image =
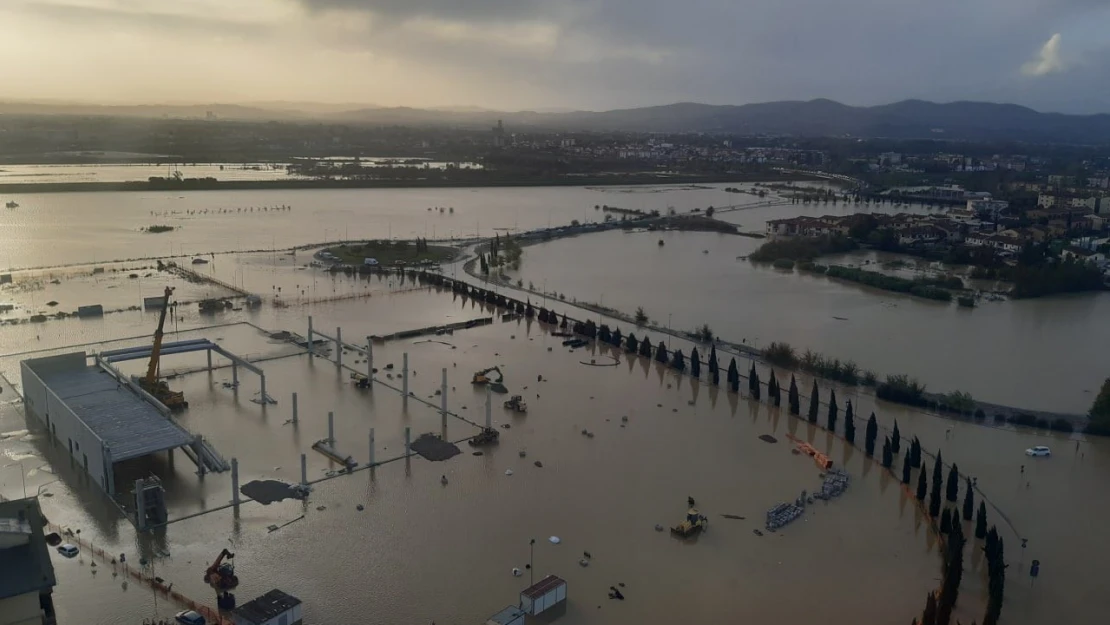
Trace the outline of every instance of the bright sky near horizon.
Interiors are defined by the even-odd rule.
[[[721,104],[825,97],[851,104],[880,104],[908,98],[1013,102],[1048,111],[1110,113],[1110,0],[603,0],[0,0],[0,97],[7,99],[58,99],[111,103],[306,101],[418,106],[472,105],[498,109],[562,107],[597,110],[691,101]]]

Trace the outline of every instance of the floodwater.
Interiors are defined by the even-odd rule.
[[[758,346],[785,340],[800,352],[809,349],[885,374],[909,373],[937,392],[966,391],[979,399],[1010,406],[1070,413],[1086,413],[1109,370],[1110,327],[1099,320],[1110,317],[1110,293],[1085,294],[1027,300],[980,303],[975,310],[880,290],[797,271],[785,271],[739,259],[757,249],[762,240],[709,233],[636,233],[606,232],[527,247],[519,272],[508,272],[533,287],[632,313],[641,306],[657,325],[690,332],[704,324],[726,339]],[[862,264],[863,256],[835,260],[845,264]]]
[[[119,163],[111,164],[98,163],[94,164],[78,164],[0,165],[0,184],[88,183],[92,182],[110,183],[144,181],[152,177],[172,177],[177,173],[186,178],[215,178],[221,181],[257,181],[299,179],[287,172],[288,163],[234,163],[184,164]],[[394,164],[398,166],[407,166],[399,162],[407,159],[361,159],[360,164],[364,167]],[[418,166],[433,169],[444,169],[448,164],[443,162],[424,161]],[[324,160],[336,162],[353,160],[348,158],[329,158]],[[481,166],[474,163],[463,163],[459,166],[472,168]]]
[[[500,364],[508,387],[529,402],[528,416],[514,416],[494,403],[494,423],[511,425],[498,447],[477,458],[464,443],[463,454],[440,464],[414,458],[318,483],[308,503],[247,504],[171,524],[153,537],[141,537],[98,492],[83,483],[61,452],[25,420],[10,384],[0,396],[0,494],[11,498],[40,491],[47,516],[110,551],[154,557],[156,571],[182,593],[213,606],[214,599],[199,577],[223,546],[237,553],[241,602],[277,586],[305,600],[306,622],[477,623],[516,599],[529,578],[510,575],[529,561],[528,540],[534,537],[536,574],[556,573],[569,581],[570,608],[560,622],[585,624],[708,621],[797,622],[819,618],[830,623],[909,622],[937,581],[940,564],[935,540],[895,479],[841,440],[775,409],[611,350],[570,352],[537,323],[499,321],[490,326],[374,346],[379,379],[397,387],[402,352],[410,353],[412,396],[406,409],[399,394],[380,384],[372,393],[357,390],[331,360],[300,355],[260,361],[274,405],[258,405],[258,379],[241,370],[238,390],[227,388],[231,370],[183,374],[170,381],[192,404],[179,420],[240,463],[241,479],[299,480],[299,454],[306,453],[310,481],[334,468],[310,446],[327,435],[326,414],[334,411],[337,448],[363,464],[368,458],[368,430],[374,427],[378,462],[398,455],[407,425],[415,436],[441,427],[436,391],[442,368],[448,369],[448,409],[474,422],[484,420],[484,396],[469,383],[473,371]],[[1110,441],[953,422],[878,401],[861,389],[836,387],[839,400],[853,399],[858,418],[875,411],[885,431],[894,424],[974,477],[1005,540],[1010,564],[1003,623],[1098,623],[1102,619],[1101,554],[1110,553],[1110,539],[1097,529],[1110,511],[1110,499],[1099,496],[1110,474]],[[528,248],[521,272],[556,265],[607,267],[605,304],[620,307],[634,280],[620,265],[638,265],[656,278],[641,287],[655,299],[685,303],[695,324],[705,321],[727,337],[724,319],[746,314],[748,328],[762,316],[799,333],[768,337],[802,346],[835,330],[799,316],[817,300],[827,313],[848,298],[859,310],[893,298],[844,285],[722,261],[732,274],[681,258],[735,259],[732,247],[756,240],[699,234],[643,235],[597,234]],[[306,332],[308,314],[321,332],[340,326],[347,341],[364,344],[367,335],[494,315],[497,311],[390,276],[345,277],[302,268],[306,258],[260,254],[219,256],[203,270],[265,296],[263,308],[204,317],[191,308],[179,309],[171,340],[205,336],[255,360],[291,352],[260,330]],[[55,559],[60,584],[54,593],[61,621],[132,622],[181,610],[134,583],[125,589],[103,564],[95,575],[85,555],[81,560]],[[88,351],[144,342],[156,320],[152,313],[129,311],[94,320],[68,319],[0,328],[0,354],[92,343]],[[778,532],[756,537],[765,510],[821,483],[812,461],[790,453],[789,434],[811,442],[853,475],[849,492]],[[121,480],[154,472],[165,478],[172,518],[224,505],[232,498],[228,474],[199,477],[179,453],[172,467],[164,456],[120,467]],[[986,565],[971,547],[957,616],[965,623],[982,616]],[[593,215],[593,203],[669,202],[709,192],[704,190],[618,195],[581,189],[537,191],[578,194]],[[709,533],[684,544],[652,528],[680,521],[689,495],[711,519]],[[203,364],[203,355],[168,357],[163,372],[184,372]],[[437,199],[414,200],[413,224],[436,218],[419,206],[448,204],[446,190]],[[18,358],[0,358],[0,374],[18,385]],[[468,437],[475,427],[449,417],[448,439]],[[582,300],[600,299],[589,289],[570,282],[557,289]],[[930,349],[942,339],[915,328],[916,350]],[[543,203],[535,199],[520,222],[544,220]],[[1054,457],[1031,460],[1023,449],[1050,444]],[[1034,557],[1042,562],[1040,578],[1030,588],[1027,565]],[[609,601],[605,590],[620,581],[627,601]],[[300,424],[291,425],[290,393],[298,392]],[[518,210],[505,198],[488,211],[509,216]],[[601,261],[585,245],[606,249],[623,262]],[[274,232],[299,244],[317,238],[307,233]],[[949,312],[917,316],[934,328]],[[353,351],[343,357],[352,368],[367,366]],[[880,309],[869,325],[908,305]],[[218,245],[239,233],[212,231]],[[307,517],[272,533],[266,529],[303,515]],[[671,262],[651,262],[659,252],[677,254]],[[651,304],[634,301],[656,318],[664,314]],[[798,375],[798,387],[807,394],[812,380]],[[578,566],[584,550],[594,556],[589,567]],[[907,372],[916,354],[892,369]],[[763,299],[746,312],[735,303]],[[566,303],[555,310],[583,315]],[[689,342],[669,340],[689,353]],[[566,209],[563,223],[580,216]],[[792,284],[798,294],[774,290]]]
[[[685,210],[712,205],[759,202],[759,197],[723,192],[724,185],[633,187],[593,187],[301,190],[161,192],[103,192],[7,195],[0,200],[16,200],[20,208],[0,210],[0,266],[23,268],[239,250],[281,249],[316,242],[367,239],[410,238],[449,239],[491,235],[497,231],[524,230],[569,224],[572,220],[601,221],[605,215],[593,207],[605,204],[640,210]],[[154,225],[171,225],[178,230],[157,234],[144,233],[141,229]]]

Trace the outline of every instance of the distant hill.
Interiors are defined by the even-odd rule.
[[[915,99],[871,107],[855,107],[824,99],[805,101],[785,101],[740,105],[714,105],[686,103],[596,112],[554,110],[502,112],[466,106],[426,108],[366,106],[360,108],[292,102],[266,102],[243,104],[109,106],[58,102],[0,102],[0,114],[39,115],[48,114],[159,118],[204,118],[209,111],[221,119],[254,121],[271,120],[302,121],[312,120],[352,124],[427,126],[454,126],[487,130],[502,119],[509,130],[528,129],[657,132],[696,132],[758,135],[883,137],[900,139],[931,138],[954,140],[1006,140],[1045,143],[1110,144],[1110,115],[1071,115],[1039,112],[1019,105],[976,102],[934,103]]]
[[[1004,140],[1071,143],[1110,143],[1110,115],[1071,115],[1039,112],[1018,105],[971,102],[936,103],[912,100],[871,107],[855,107],[824,99],[807,101],[786,101],[741,105],[714,105],[687,103],[597,112],[497,112],[493,111],[453,112],[405,108],[364,109],[337,114],[334,118],[356,123],[492,125],[500,118],[508,125],[569,130],[617,130],[641,132],[692,132],[810,136],[842,136],[907,138],[933,138],[955,140]]]

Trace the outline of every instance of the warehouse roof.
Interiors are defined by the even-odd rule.
[[[54,369],[40,373],[36,371],[50,391],[57,395],[96,436],[105,443],[110,451],[114,463],[186,445],[193,441],[193,436],[125,385],[121,385],[110,374],[95,366],[86,366],[78,369]],[[34,371],[34,360],[27,361],[27,365]]]

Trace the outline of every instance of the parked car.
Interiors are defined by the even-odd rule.
[[[191,610],[178,612],[175,616],[175,620],[183,625],[205,625],[206,622],[203,616],[196,612]]]
[[[1051,454],[1050,449],[1046,446],[1036,446],[1031,448],[1030,448],[1025,451],[1026,455],[1031,456],[1050,456]]]
[[[79,552],[79,548],[72,544],[66,543],[57,547],[57,551],[62,555],[68,558],[72,558],[77,556]]]

